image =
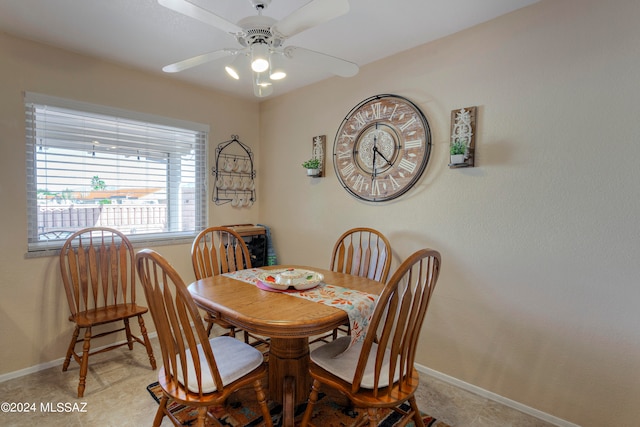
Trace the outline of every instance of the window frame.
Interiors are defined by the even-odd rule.
[[[38,168],[36,157],[37,143],[34,129],[35,123],[30,112],[37,105],[73,110],[79,113],[95,114],[119,119],[136,121],[158,126],[178,128],[199,134],[196,142],[199,146],[195,150],[196,155],[200,154],[203,158],[195,158],[194,197],[195,207],[194,230],[136,234],[127,234],[128,239],[137,247],[150,244],[161,245],[190,243],[200,230],[207,225],[208,217],[208,191],[207,186],[209,125],[145,113],[62,98],[27,91],[24,95],[25,121],[26,179],[27,207],[27,257],[33,257],[57,254],[66,239],[38,240],[39,231],[38,226],[37,176]],[[172,187],[172,183],[167,183],[167,192]],[[169,222],[176,220],[168,217]],[[171,199],[171,194],[166,195]],[[171,174],[169,169],[167,175]]]

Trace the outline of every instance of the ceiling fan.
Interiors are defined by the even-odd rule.
[[[310,28],[345,14],[350,10],[348,0],[313,0],[293,12],[279,21],[264,15],[261,12],[269,6],[272,0],[249,0],[259,15],[244,18],[235,24],[187,0],[158,0],[159,4],[172,10],[211,25],[232,35],[242,47],[238,48],[227,48],[192,57],[163,67],[163,71],[171,73],[179,72],[212,61],[228,57],[249,58],[251,64],[254,93],[257,97],[269,96],[273,91],[272,82],[286,77],[284,62],[291,59],[305,61],[339,76],[350,77],[358,73],[359,67],[354,63],[325,54],[295,46],[282,46],[285,40]],[[232,62],[225,67],[228,74],[235,79],[239,79],[239,75]]]

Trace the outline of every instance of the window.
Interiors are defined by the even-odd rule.
[[[84,227],[103,226],[114,228],[124,232],[134,242],[168,241],[183,237],[191,239],[206,223],[206,153],[208,126],[93,105],[36,94],[28,93],[25,98],[26,122],[28,251],[32,252],[59,248],[69,234]]]

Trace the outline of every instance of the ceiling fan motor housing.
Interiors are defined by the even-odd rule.
[[[267,44],[271,47],[278,47],[282,45],[283,39],[275,36],[271,31],[271,27],[276,23],[275,19],[265,16],[260,15],[258,16],[250,16],[239,21],[238,24],[244,31],[240,34],[236,35],[236,39],[242,46],[247,47],[257,43],[263,43]]]

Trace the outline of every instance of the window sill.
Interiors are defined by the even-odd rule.
[[[161,246],[184,244],[192,244],[195,235],[190,237],[180,237],[160,239],[141,240],[139,241],[131,240],[134,248],[138,249]],[[60,247],[55,248],[27,251],[24,257],[26,259],[48,257],[59,256],[60,252]]]

